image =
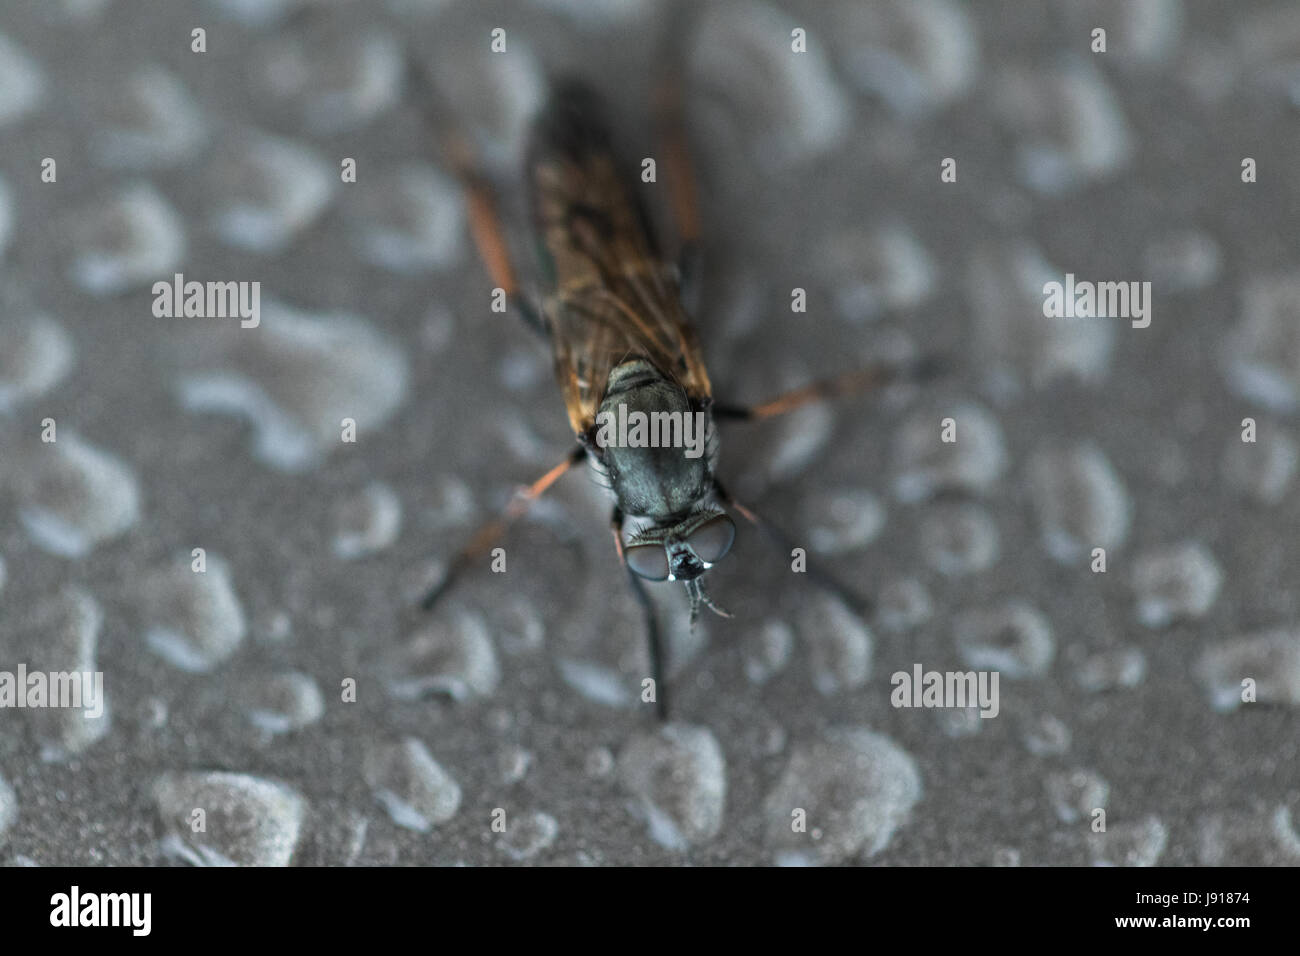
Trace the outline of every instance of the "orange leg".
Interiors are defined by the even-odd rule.
[[[538,313],[522,295],[490,184],[481,171],[481,165],[470,141],[454,120],[453,113],[412,53],[407,54],[407,78],[419,93],[425,119],[436,141],[441,144],[443,161],[460,182],[465,198],[469,227],[478,253],[494,286],[501,288],[520,311],[522,318],[536,330],[545,333],[546,329]]]
[[[659,137],[665,148],[666,174],[672,210],[680,241],[685,245],[697,243],[701,235],[701,226],[698,208],[698,194],[690,159],[689,145],[684,122],[682,85],[680,77],[675,75],[662,80],[656,99],[656,108]]]
[[[587,453],[585,447],[579,445],[564,461],[554,467],[530,485],[520,489],[501,515],[484,525],[476,532],[451,562],[441,580],[431,588],[420,604],[425,611],[430,610],[461,574],[484,555],[503,534],[511,524],[526,512],[533,502],[539,498],[572,467],[583,460]]]
[[[490,187],[479,172],[472,149],[464,138],[457,133],[449,138],[445,151],[450,166],[460,180],[465,193],[470,229],[480,256],[494,285],[501,288],[512,298],[518,293],[518,280],[512,265],[500,218],[497,212]]]
[[[941,362],[934,358],[925,358],[909,366],[877,364],[803,386],[756,405],[746,406],[714,405],[712,411],[716,417],[745,420],[760,420],[778,416],[814,402],[864,393],[897,381],[921,381],[934,376],[941,370]]]
[[[471,146],[461,134],[453,133],[446,137],[445,153],[448,164],[460,181],[465,195],[469,227],[478,253],[495,287],[502,289],[527,324],[542,334],[546,334],[546,327],[537,311],[520,292],[517,273],[514,268],[504,230],[490,185],[481,173]]]

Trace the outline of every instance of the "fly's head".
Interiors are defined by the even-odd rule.
[[[662,523],[637,533],[625,547],[625,558],[630,569],[640,577],[653,581],[680,581],[685,585],[690,602],[691,622],[693,627],[702,604],[722,617],[731,617],[729,613],[712,602],[703,589],[702,576],[728,553],[735,538],[735,524],[727,514],[717,508],[709,508],[692,513],[680,521]]]

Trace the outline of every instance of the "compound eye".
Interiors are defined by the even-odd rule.
[[[698,557],[707,564],[713,564],[722,558],[729,550],[733,543],[736,531],[733,521],[727,515],[720,515],[702,524],[688,536],[687,541]]]
[[[668,578],[669,570],[667,554],[661,543],[630,546],[625,549],[625,559],[630,569],[639,576],[654,581],[663,581]]]

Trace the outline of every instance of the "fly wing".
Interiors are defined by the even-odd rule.
[[[573,428],[580,437],[592,428],[611,372],[619,363],[641,357],[681,385],[691,400],[702,401],[712,396],[695,331],[681,305],[675,278],[660,258],[642,209],[628,191],[613,154],[596,94],[579,84],[558,86],[534,130],[529,157],[533,211],[547,266],[555,287],[546,307],[554,351],[555,369]]]

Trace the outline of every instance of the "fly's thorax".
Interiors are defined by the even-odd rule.
[[[636,358],[618,364],[610,372],[607,383],[606,392],[602,407],[631,390],[643,385],[658,383],[672,385],[653,364],[642,358]],[[685,395],[680,398],[685,401]]]
[[[650,363],[638,359],[621,364],[610,373],[608,388],[599,408],[592,440],[612,490],[625,514],[637,517],[665,518],[690,512],[711,493],[713,469],[712,424],[709,412],[694,405],[678,384],[660,374]]]

